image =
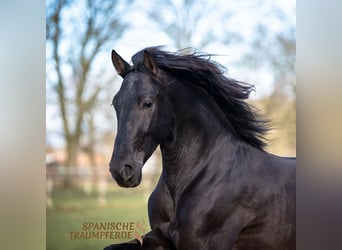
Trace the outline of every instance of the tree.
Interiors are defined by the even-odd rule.
[[[149,17],[157,23],[161,30],[163,32],[168,35],[176,49],[180,50],[185,49],[184,53],[187,53],[187,49],[191,52],[192,49],[189,47],[194,47],[200,50],[204,50],[205,47],[214,42],[220,41],[222,32],[225,32],[225,39],[228,35],[231,41],[240,37],[236,33],[227,31],[227,29],[223,30],[221,24],[226,22],[231,15],[230,11],[224,8],[219,9],[214,1],[198,0],[184,0],[180,1],[168,0],[160,0],[155,2],[155,5],[152,5],[148,13]],[[212,25],[212,23],[216,23],[218,25]],[[159,8],[162,4],[163,8]]]
[[[91,0],[83,1],[61,0],[52,0],[47,2],[46,13],[47,67],[47,92],[51,94],[56,101],[62,122],[63,128],[63,135],[66,146],[66,166],[76,166],[77,162],[77,155],[81,148],[81,139],[87,127],[90,138],[94,136],[92,133],[95,125],[92,119],[97,101],[107,81],[101,78],[99,74],[102,71],[99,62],[102,50],[110,51],[108,45],[113,43],[122,36],[123,32],[127,28],[127,24],[122,21],[122,16],[132,1]],[[87,148],[92,152],[92,138]],[[70,180],[66,179],[66,185],[70,184]]]
[[[280,32],[272,33],[268,30],[266,25],[262,23],[258,25],[253,42],[250,47],[253,50],[249,51],[243,58],[241,62],[253,68],[267,67],[273,72],[274,78],[274,94],[285,94],[295,99],[296,95],[295,59],[296,55],[296,48],[295,27],[291,26],[287,29]]]
[[[267,21],[261,22],[256,26],[254,38],[250,46],[251,50],[243,57],[241,63],[254,69],[267,68],[273,73],[273,90],[270,95],[261,100],[267,111],[273,121],[272,127],[274,128],[273,133],[270,137],[277,152],[283,151],[289,154],[295,153],[296,143],[296,78],[295,69],[296,47],[295,24],[281,9],[273,13],[280,23],[285,24],[282,29],[276,32],[270,30],[272,25]]]

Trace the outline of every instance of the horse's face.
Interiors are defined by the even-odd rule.
[[[125,187],[134,187],[140,184],[142,175],[141,171],[144,164],[151,155],[161,141],[165,139],[170,132],[171,120],[172,115],[170,114],[169,106],[166,99],[158,85],[149,75],[136,71],[122,73],[121,69],[117,65],[117,60],[122,60],[119,56],[113,59],[114,65],[120,75],[124,76],[124,80],[120,89],[113,99],[113,104],[116,111],[118,123],[118,128],[112,157],[110,163],[110,172],[119,185]],[[122,67],[126,62],[120,62]]]

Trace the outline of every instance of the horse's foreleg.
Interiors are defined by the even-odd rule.
[[[140,249],[147,250],[173,250],[175,249],[172,244],[169,240],[162,237],[156,234],[152,231],[151,231],[143,237],[143,241],[142,248]]]
[[[110,245],[104,248],[103,250],[136,250],[141,249],[141,246],[137,239],[131,240],[133,241],[123,243],[115,244]]]
[[[109,245],[102,250],[134,250],[138,249],[145,250],[173,250],[172,243],[170,242],[166,239],[164,239],[153,232],[152,231],[141,237],[143,238],[143,242],[142,247],[140,243],[137,239],[131,240],[133,241],[122,243]]]

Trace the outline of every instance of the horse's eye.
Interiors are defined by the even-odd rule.
[[[145,108],[151,108],[153,103],[152,101],[144,101],[143,106]]]

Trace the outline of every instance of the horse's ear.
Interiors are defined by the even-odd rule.
[[[144,65],[153,75],[157,75],[158,71],[158,68],[154,58],[153,57],[150,53],[145,50],[144,53]]]
[[[114,66],[114,67],[119,75],[123,78],[124,78],[128,71],[130,67],[130,65],[123,59],[122,58],[119,54],[117,54],[115,50],[112,50],[111,59],[112,57],[112,62]]]

